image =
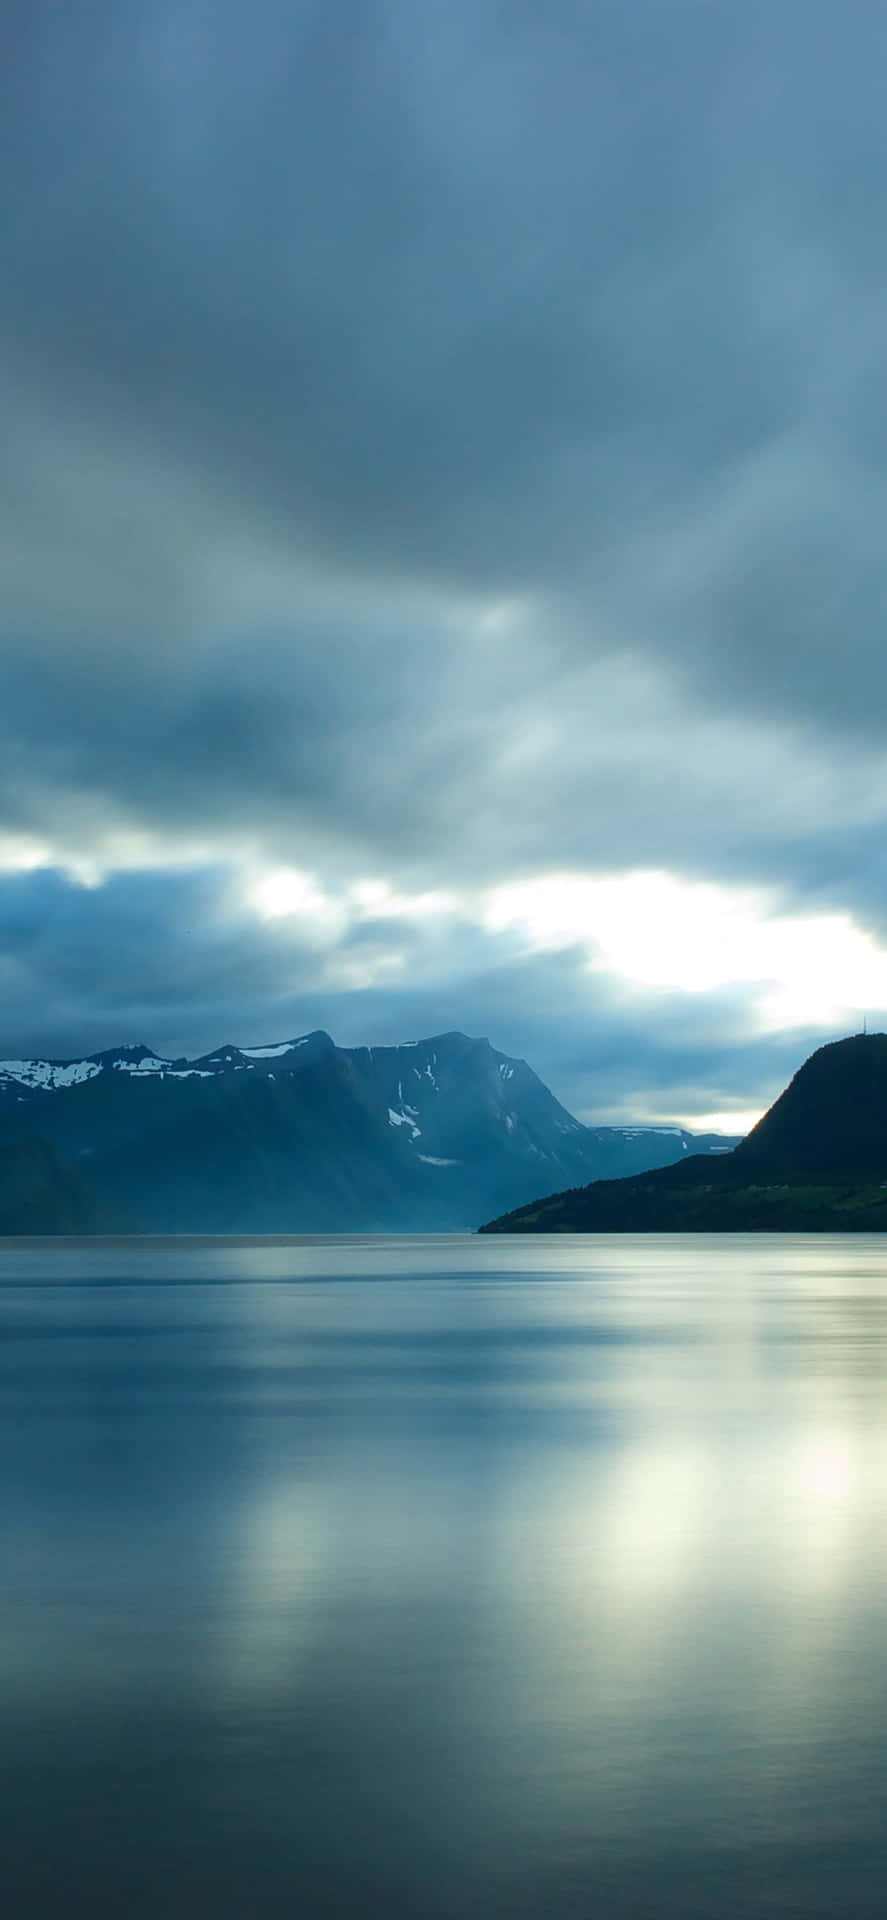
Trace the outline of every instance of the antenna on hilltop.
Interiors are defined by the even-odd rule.
[[[863,1026],[863,1036],[867,1036],[867,1014],[864,1013]]]

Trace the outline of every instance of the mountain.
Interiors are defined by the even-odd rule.
[[[737,1149],[738,1164],[743,1168],[762,1167],[786,1180],[826,1173],[865,1173],[887,1178],[887,1034],[858,1035],[821,1047],[805,1062],[786,1089]]]
[[[393,1047],[343,1049],[319,1030],[290,1041],[247,1047],[227,1045],[196,1059],[165,1060],[144,1045],[126,1046],[75,1060],[8,1060],[0,1062],[0,1144],[39,1134],[84,1171],[108,1206],[153,1231],[249,1232],[432,1230],[463,1228],[523,1200],[530,1191],[549,1193],[571,1182],[631,1172],[690,1154],[699,1143],[679,1128],[585,1128],[563,1108],[528,1065],[460,1032]],[[732,1144],[714,1137],[706,1141],[714,1152]]]
[[[887,1230],[887,1034],[857,1035],[817,1049],[751,1133],[729,1153],[717,1158],[691,1156],[679,1164],[637,1176],[603,1181],[536,1200],[488,1223],[481,1232],[808,1230]]]
[[[50,1144],[34,1138],[0,1147],[0,1235],[61,1234],[91,1234],[114,1230],[118,1223],[105,1210],[80,1172],[67,1164]]]

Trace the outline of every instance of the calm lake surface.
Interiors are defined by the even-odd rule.
[[[881,1916],[887,1875],[887,1238],[647,1237],[0,1243],[0,1786],[3,1908],[12,1916],[272,1916],[712,1916]]]

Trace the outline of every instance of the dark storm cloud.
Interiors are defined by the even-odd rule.
[[[281,540],[355,567],[505,588],[576,585],[618,592],[652,535],[687,540],[688,519],[702,518],[703,589],[745,587],[743,609],[701,607],[695,627],[745,652],[747,681],[774,623],[792,655],[820,645],[824,572],[837,599],[875,567],[871,516],[852,512],[883,452],[878,377],[884,274],[875,240],[887,211],[880,149],[879,12],[870,6],[659,4],[659,0],[554,8],[362,5],[112,4],[63,13],[38,1],[8,28],[9,147],[4,331],[14,364],[201,474]],[[775,604],[813,566],[807,607]]]
[[[8,71],[17,118],[8,330],[24,356],[52,365],[62,380],[236,475],[236,487],[336,551],[400,570],[406,564],[494,580],[557,573],[609,527],[606,505],[576,491],[607,480],[607,440],[639,424],[645,437],[662,429],[695,452],[728,426],[747,444],[760,382],[721,394],[715,422],[697,399],[706,316],[669,347],[646,302],[657,285],[674,304],[712,225],[712,132],[698,99],[727,78],[736,35],[704,10],[640,6],[628,31],[619,8],[560,8],[547,26],[521,8],[182,5],[115,5],[64,20],[39,4],[13,46]],[[691,64],[681,56],[681,27],[695,33]]]
[[[291,942],[284,946],[244,916],[226,909],[224,876],[212,871],[119,875],[92,891],[47,872],[20,875],[0,881],[0,979],[4,988],[0,1048],[5,1058],[20,1052],[63,1056],[136,1040],[173,1054],[250,1037],[243,1025],[253,1019],[274,1019],[278,1005],[290,1015],[302,989],[309,992],[318,978],[317,955]]]
[[[96,0],[74,7],[10,3],[2,16],[0,611],[0,826],[112,867],[126,835],[155,859],[289,861],[335,875],[386,871],[414,886],[478,884],[549,868],[653,866],[774,886],[786,902],[852,906],[871,926],[882,921],[885,437],[882,361],[887,194],[882,132],[883,12],[872,3],[601,0],[595,6],[251,0]],[[262,1006],[277,1008],[294,952],[271,928],[215,923],[198,874],[45,894],[56,950],[17,949],[16,1019],[28,1020],[28,971],[83,1030],[131,1006],[184,1025],[202,969],[211,1005],[236,1013],[238,963]],[[485,975],[465,924],[445,947],[451,990],[433,980],[426,1009],[463,994],[433,1025],[481,1025]],[[550,957],[516,972],[513,1050],[557,964]],[[702,1071],[676,1009],[662,1009],[676,1080]],[[373,999],[376,1023],[409,1019],[409,985]],[[206,948],[178,936],[175,899],[214,930]],[[114,930],[114,978],[87,977],[107,919]],[[625,1062],[645,1049],[604,1005],[595,1032],[618,1031]],[[307,963],[297,997],[326,991]],[[563,1004],[588,1010],[587,983]]]

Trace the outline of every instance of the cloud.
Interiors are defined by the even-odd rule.
[[[843,998],[863,984],[874,1006],[887,969],[887,957],[838,916],[809,920],[766,916],[766,903],[726,889],[691,887],[656,876],[529,882],[487,893],[404,895],[369,880],[330,892],[304,873],[188,868],[117,874],[91,886],[46,870],[21,871],[0,882],[0,974],[5,1012],[0,1052],[62,1056],[138,1038],[173,1056],[218,1044],[284,1038],[326,1023],[342,1044],[387,1043],[461,1025],[530,1060],[574,1112],[593,1123],[647,1118],[710,1125],[712,1116],[761,1110],[833,1019],[858,1016]],[[798,947],[818,958],[798,1000]]]
[[[131,1015],[181,1034],[300,1007],[341,1032],[358,1013],[389,1033],[420,1013],[437,1025],[495,1026],[497,1003],[515,1051],[547,1046],[533,1007],[549,1007],[550,1058],[588,1106],[579,1030],[617,1033],[629,1092],[661,1027],[676,1101],[705,1070],[673,1004],[636,995],[626,1027],[609,984],[592,1007],[577,958],[503,955],[473,902],[492,891],[571,871],[589,884],[647,869],[710,887],[752,889],[788,919],[845,916],[852,940],[885,936],[882,646],[884,179],[874,3],[639,1],[548,7],[253,0],[101,0],[74,15],[35,0],[7,11],[0,71],[7,145],[0,353],[4,446],[0,488],[0,863],[11,872],[8,1028],[57,1034],[61,1051]],[[248,890],[292,870],[336,906],[324,941],[299,940],[248,910]],[[728,989],[707,1043],[731,1065],[705,1095],[748,1098],[753,992]],[[409,902],[451,893],[459,910],[419,925]],[[353,887],[376,883],[399,911],[358,912]],[[18,928],[24,899],[40,902],[47,938]]]

